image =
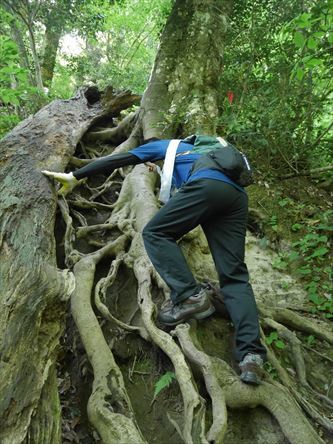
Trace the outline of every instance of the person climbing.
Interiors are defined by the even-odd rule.
[[[241,371],[241,380],[246,383],[256,385],[261,383],[262,370],[266,352],[265,348],[261,343],[257,308],[246,265],[244,261],[246,228],[248,208],[248,197],[244,188],[219,169],[205,160],[205,153],[228,145],[225,139],[208,136],[195,135],[173,144],[174,157],[171,161],[172,183],[173,187],[178,189],[143,229],[142,235],[146,251],[154,267],[171,290],[170,302],[158,312],[158,321],[167,326],[174,326],[192,318],[203,319],[213,314],[215,310],[211,300],[215,290],[208,284],[201,284],[196,281],[177,242],[184,235],[200,224],[208,242],[218,275],[220,287],[224,303],[235,328],[235,355]],[[170,163],[169,154],[170,140],[151,139],[126,153],[111,155],[100,158],[73,172],[61,173],[42,171],[45,175],[58,181],[63,185],[59,193],[65,195],[75,187],[81,179],[100,173],[110,174],[115,168],[147,162],[151,170],[154,162],[165,159],[165,164]],[[163,187],[163,175],[161,181]]]

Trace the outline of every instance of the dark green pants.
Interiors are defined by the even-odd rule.
[[[253,293],[249,280],[247,268],[244,262],[244,252],[248,205],[247,194],[236,189],[231,185],[218,180],[208,179],[199,179],[184,185],[158,212],[146,226],[143,231],[143,237],[146,250],[152,263],[171,290],[171,296],[175,304],[198,292],[198,284],[188,266],[181,250],[176,241],[182,236],[200,224],[204,230],[218,274],[221,289],[227,309],[234,325],[236,333],[236,359],[241,360],[246,353],[253,352],[265,355],[265,349],[260,343],[260,338],[257,310]]]

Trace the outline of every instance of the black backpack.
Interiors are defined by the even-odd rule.
[[[248,160],[244,154],[239,151],[236,147],[223,139],[220,143],[215,137],[196,135],[184,139],[184,142],[190,143],[194,145],[191,153],[203,154],[197,161],[195,161],[191,169],[190,174],[202,169],[215,169],[221,171],[239,185],[243,187],[248,186],[254,182],[253,177],[253,173]]]

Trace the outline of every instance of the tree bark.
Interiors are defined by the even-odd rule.
[[[11,444],[22,442],[27,434],[33,436],[42,425],[44,416],[49,416],[49,424],[53,421],[52,412],[59,411],[57,395],[50,397],[50,406],[41,393],[48,380],[56,358],[59,339],[63,331],[63,317],[66,307],[65,303],[73,289],[74,282],[73,275],[67,270],[58,270],[55,255],[54,223],[57,200],[55,192],[49,186],[48,180],[41,174],[40,169],[63,170],[74,152],[77,143],[90,125],[97,119],[103,116],[113,117],[111,112],[105,113],[100,101],[96,101],[96,90],[80,90],[76,97],[67,101],[56,101],[41,110],[33,117],[25,120],[1,141],[0,152],[0,200],[1,296],[0,323],[1,327],[0,346],[1,367],[0,384],[1,397],[0,402],[0,442]],[[59,424],[54,424],[54,436],[58,436]],[[27,432],[33,416],[33,431]]]
[[[231,2],[214,0],[185,0],[176,1],[161,38],[160,49],[157,56],[150,81],[142,102],[142,124],[145,138],[164,136],[168,137],[176,132],[190,134],[196,131],[209,134],[215,134],[218,123],[218,83],[222,68],[223,37],[227,29],[227,15],[230,10]]]
[[[27,70],[29,74],[29,77],[31,84],[34,84],[33,77],[32,79],[29,63],[28,57],[24,42],[22,37],[22,33],[14,19],[11,23],[12,38],[16,43],[18,47],[20,58],[20,62],[21,66]]]
[[[41,75],[43,84],[47,87],[51,87],[53,77],[59,43],[62,33],[62,27],[53,27],[50,21],[46,26],[45,36],[43,57],[41,67]]]
[[[33,25],[30,21],[27,25],[30,45],[31,50],[34,63],[35,75],[36,83],[37,87],[41,90],[43,90],[43,85],[39,55],[38,57],[37,51],[34,33],[33,30]]]

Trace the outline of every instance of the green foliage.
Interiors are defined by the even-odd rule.
[[[293,19],[287,28],[293,35],[294,43],[297,49],[296,55],[297,61],[294,67],[293,73],[301,81],[305,75],[311,74],[313,80],[313,76],[330,75],[332,72],[331,55],[331,45],[333,42],[333,1],[319,2],[310,9],[310,12],[302,13]]]
[[[314,345],[316,341],[315,337],[313,335],[309,335],[306,340],[307,344],[310,346]]]
[[[28,72],[24,69],[20,67],[17,46],[10,38],[0,34],[0,137],[17,124],[23,116],[21,109],[31,98],[36,89],[30,86]]]
[[[159,394],[162,390],[164,390],[169,387],[172,382],[172,381],[176,379],[176,376],[174,372],[167,371],[166,373],[162,375],[155,385],[154,398],[155,399]]]
[[[297,232],[302,229],[303,233],[298,239],[292,243],[292,250],[287,253],[280,254],[273,262],[273,267],[282,271],[289,269],[293,270],[304,282],[304,286],[308,295],[308,299],[311,304],[313,313],[321,313],[327,318],[333,318],[332,279],[332,268],[326,265],[329,258],[332,232],[333,228],[332,222],[333,210],[325,212],[316,220],[309,224],[293,224],[292,229]]]
[[[270,345],[273,344],[276,348],[280,349],[284,349],[286,345],[285,345],[284,341],[280,338],[277,331],[272,331],[268,337],[266,339],[266,343]]]
[[[73,77],[67,67],[60,64],[57,64],[55,68],[54,77],[53,75],[52,85],[49,92],[49,96],[50,100],[54,98],[68,99],[73,96],[77,87],[73,78]]]
[[[123,1],[101,0],[63,0],[38,2],[30,1],[28,9],[25,1],[6,2],[6,11],[0,8],[0,28],[1,32],[0,67],[1,108],[0,113],[0,136],[8,131],[22,119],[55,98],[69,98],[78,87],[88,83],[96,83],[101,89],[110,84],[116,89],[130,89],[134,92],[142,93],[146,86],[156,53],[159,37],[172,5],[172,0],[129,0]],[[80,39],[85,47],[77,56],[66,55],[59,49],[52,84],[46,94],[34,87],[36,66],[28,36],[28,25],[36,43],[36,56],[42,64],[45,39],[44,29],[54,32],[70,33]],[[21,40],[20,52],[12,39],[12,27],[14,23]],[[30,65],[29,72],[21,67]]]
[[[266,361],[264,364],[264,368],[267,373],[275,380],[277,380],[278,379],[278,375],[276,370],[270,362]]]
[[[146,86],[151,69],[156,53],[159,36],[171,7],[171,0],[143,0],[139,2],[135,0],[127,0],[126,2],[116,3],[107,9],[102,10],[91,6],[91,10],[96,14],[98,10],[103,12],[103,30],[95,37],[89,36],[87,48],[81,55],[67,59],[67,65],[75,79],[76,84],[91,82],[97,83],[102,88],[111,84],[117,89],[130,89],[135,92],[142,93]]]
[[[261,172],[273,176],[285,174],[288,170],[293,172],[326,165],[333,162],[331,146],[333,141],[332,134],[328,130],[332,122],[331,111],[333,105],[331,52],[332,48],[332,1],[320,0],[316,2],[269,0],[267,2],[235,0],[235,11],[227,37],[224,59],[224,69],[221,79],[221,133],[225,133],[239,145],[244,147],[256,163]],[[234,91],[234,100],[230,105],[227,96],[227,91]]]

